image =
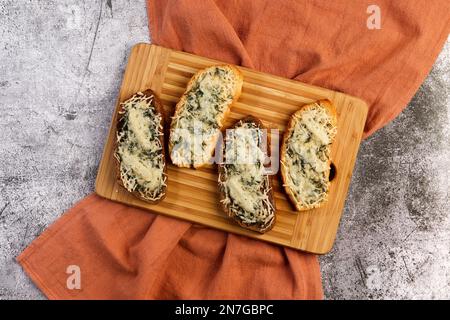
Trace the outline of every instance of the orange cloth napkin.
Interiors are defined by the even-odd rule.
[[[367,9],[374,1],[354,0],[319,1],[227,0],[222,1],[202,0],[163,0],[147,2],[152,39],[157,44],[206,56],[341,91],[361,97],[369,103],[370,109],[365,131],[365,137],[395,117],[408,102],[430,69],[449,32],[450,2],[437,0],[379,0],[375,1],[381,10],[381,30],[369,30],[365,22],[369,16]],[[66,213],[31,244],[17,259],[36,284],[50,298],[73,299],[108,298],[114,299],[129,298],[141,299],[162,298],[238,298],[321,299],[322,293],[319,265],[316,256],[172,219],[122,205],[91,195]],[[72,265],[78,266],[80,273],[80,289],[71,290],[67,288],[67,268]]]

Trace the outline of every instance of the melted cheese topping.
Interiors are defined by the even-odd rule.
[[[258,202],[259,200],[258,196],[252,191],[254,190],[246,189],[245,188],[240,178],[240,177],[235,175],[229,178],[226,182],[227,189],[229,192],[229,196],[232,201],[246,212],[251,213],[255,213],[256,209],[254,208],[258,208],[259,204]]]
[[[120,166],[120,177],[126,189],[131,192],[138,192],[143,198],[153,201],[160,199],[163,195],[163,187],[166,186],[166,177],[164,173],[164,159],[162,151],[162,146],[159,138],[162,134],[162,117],[155,109],[153,103],[153,96],[148,97],[139,92],[128,100],[121,104],[122,109],[121,126],[117,133],[117,139],[118,145],[114,156],[119,160]]]
[[[241,220],[245,224],[250,225],[255,225],[260,228],[264,228],[270,225],[274,219],[274,208],[272,203],[269,198],[270,186],[269,177],[265,172],[264,164],[265,158],[265,153],[261,150],[260,146],[262,142],[262,131],[257,127],[255,123],[241,121],[234,130],[228,130],[225,155],[225,163],[223,166],[223,171],[219,176],[219,185],[224,195],[223,204],[234,213],[235,217]]]
[[[208,162],[215,147],[215,144],[219,136],[222,125],[222,119],[230,104],[231,104],[239,82],[234,71],[230,67],[224,66],[213,66],[203,71],[199,77],[189,90],[184,94],[185,102],[181,108],[178,108],[172,120],[170,136],[171,153],[170,155],[174,164],[181,166],[201,165]]]
[[[285,174],[286,182],[285,186],[289,187],[293,193],[296,200],[305,208],[311,208],[316,206],[323,202],[327,199],[329,186],[329,173],[330,147],[336,135],[336,127],[332,125],[332,118],[324,107],[317,103],[312,106],[306,108],[294,114],[294,125],[284,146],[285,158],[284,162],[282,163]]]
[[[159,139],[149,139],[149,127],[148,118],[144,114],[144,110],[140,109],[132,108],[128,110],[128,125],[130,130],[134,135],[137,142],[142,148],[144,150],[152,152],[156,151],[161,150],[160,143]]]
[[[145,164],[138,154],[134,153],[131,153],[128,149],[121,146],[119,152],[121,155],[123,166],[129,168],[136,178],[136,182],[141,185],[145,185],[150,190],[154,190],[160,186],[163,178],[160,168],[158,168]]]

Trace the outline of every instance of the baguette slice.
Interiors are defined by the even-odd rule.
[[[224,162],[219,165],[219,176],[218,180],[220,195],[220,203],[225,213],[241,226],[248,229],[262,233],[266,232],[272,228],[275,222],[275,207],[271,177],[264,172],[264,161],[266,156],[262,147],[266,142],[265,140],[267,136],[263,129],[266,129],[260,120],[251,116],[249,116],[244,119],[239,121],[233,126],[232,131],[228,130],[223,151]],[[270,150],[270,143],[267,141],[265,150]]]
[[[119,184],[135,196],[149,203],[155,204],[162,200],[166,194],[167,183],[166,165],[164,143],[164,111],[160,102],[156,95],[150,89],[143,92],[139,92],[133,95],[131,98],[120,104],[120,108],[118,117],[115,150],[114,154],[116,161],[116,175]]]
[[[330,183],[329,179],[331,159],[331,146],[334,141],[337,131],[337,118],[336,109],[329,100],[322,100],[304,106],[292,115],[284,136],[281,151],[281,171],[284,188],[291,201],[299,212],[301,211],[319,207],[327,201],[328,197]]]
[[[238,100],[242,89],[243,77],[241,73],[236,67],[229,65],[218,65],[209,67],[199,71],[191,78],[185,91],[176,106],[170,129],[169,148],[170,157],[174,165],[181,167],[192,167],[197,168],[208,164],[216,146],[224,120],[230,112],[231,105]]]

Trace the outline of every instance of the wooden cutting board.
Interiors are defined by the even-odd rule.
[[[113,149],[116,117],[119,104],[137,92],[150,88],[161,98],[164,108],[171,112],[192,75],[198,70],[222,62],[149,44],[137,44],[131,51],[102,159],[99,168],[96,184],[96,193],[105,198],[148,210],[152,212],[187,220],[226,231],[318,254],[323,254],[331,250],[338,227],[349,185],[367,114],[367,105],[361,100],[345,94],[240,67],[244,77],[243,91],[238,101],[232,107],[231,115],[226,123],[226,127],[249,114],[258,117],[270,126],[284,130],[290,116],[294,112],[302,105],[319,99],[328,98],[336,105],[338,116],[338,133],[332,148],[332,158],[336,168],[336,175],[331,183],[329,200],[322,208],[296,213],[282,189],[279,176],[273,178],[276,204],[276,222],[272,230],[263,235],[241,228],[227,218],[218,205],[219,198],[216,168],[210,167],[196,170],[168,166],[168,190],[166,198],[157,205],[150,205],[132,196],[116,183],[114,172]]]

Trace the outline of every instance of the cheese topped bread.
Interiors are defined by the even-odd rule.
[[[163,131],[164,119],[161,104],[157,98],[150,89],[142,93],[140,91],[121,104],[118,117],[116,139],[116,146],[114,155],[116,160],[116,167],[119,184],[139,198],[150,203],[156,203],[163,199],[166,193],[166,183],[167,181]]]
[[[284,135],[281,151],[281,172],[285,190],[297,210],[301,211],[319,207],[327,200],[330,184],[329,179],[331,159],[330,154],[331,146],[335,138],[337,131],[337,117],[335,108],[329,100],[321,100],[314,103],[303,106],[296,112],[292,116]]]
[[[216,146],[224,120],[230,111],[231,104],[237,100],[241,92],[243,80],[242,74],[236,67],[229,65],[218,65],[201,70],[195,74],[189,82],[185,91],[176,106],[175,113],[172,119],[170,130],[169,145],[169,151],[172,162],[177,166],[182,167],[193,167],[197,168],[203,166],[208,163]]]
[[[233,130],[227,130],[224,152],[224,163],[219,165],[219,189],[221,196],[221,203],[224,211],[235,221],[242,227],[263,233],[271,229],[275,221],[275,207],[271,182],[271,177],[265,172],[264,163],[266,158],[266,154],[262,148],[265,143],[266,134],[264,131],[264,127],[260,120],[253,117],[248,117],[239,121],[234,125]]]

